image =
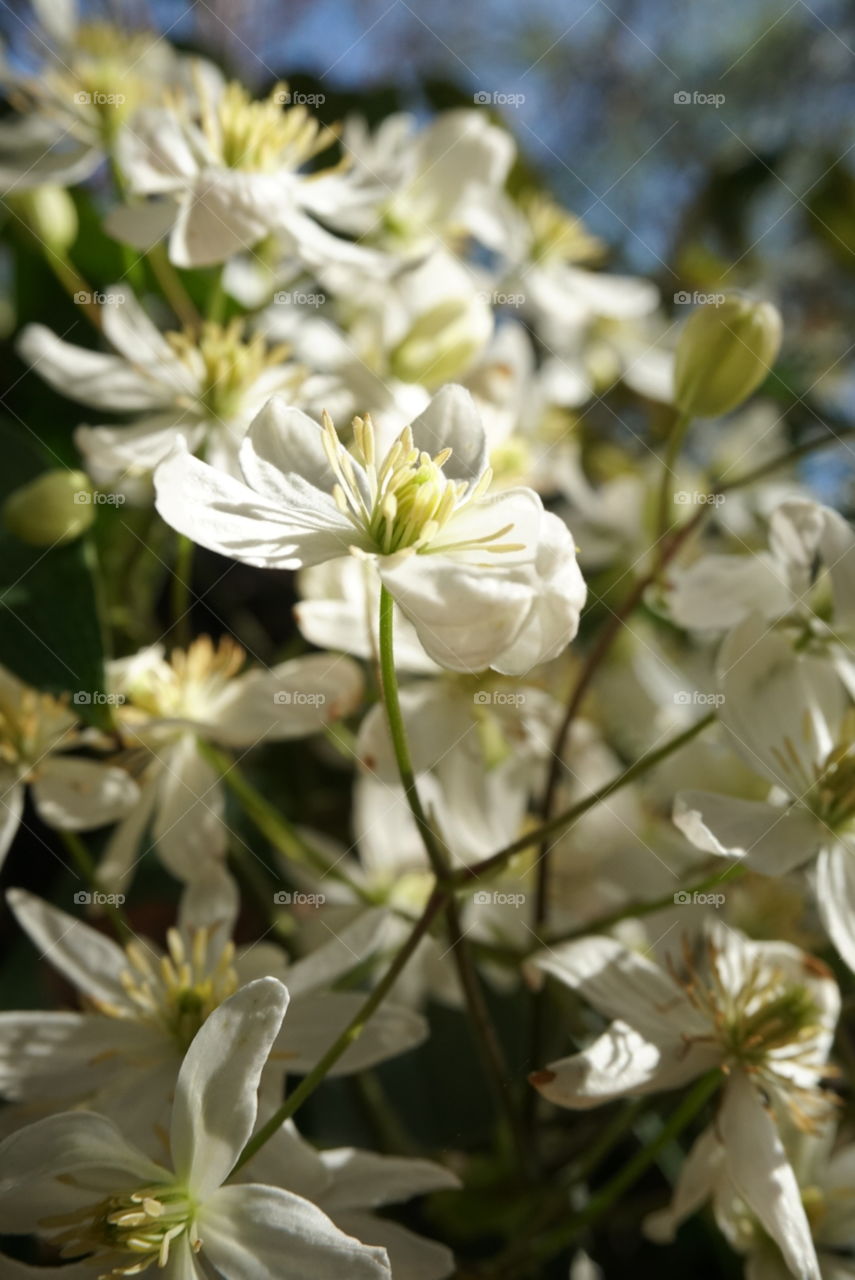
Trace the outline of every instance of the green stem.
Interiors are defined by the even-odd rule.
[[[95,862],[83,840],[76,832],[62,830],[59,834],[78,871],[93,893],[103,894],[110,897],[101,887]],[[126,939],[132,936],[132,931],[117,903],[106,901],[103,905],[120,939]]]
[[[206,321],[210,323],[221,323],[224,315],[227,299],[223,282],[223,270],[219,269],[211,288],[207,303],[205,314]]]
[[[480,979],[463,929],[457,900],[450,896],[444,905],[451,952],[470,1015],[483,1065],[521,1168],[527,1165],[526,1147],[520,1123],[506,1084],[510,1077],[501,1046],[490,1016]],[[381,682],[387,721],[402,785],[412,814],[425,846],[438,886],[446,886],[452,874],[450,856],[426,815],[418,791],[404,722],[401,710],[394,655],[394,601],[385,586],[381,586],[379,632]]]
[[[663,463],[657,509],[657,541],[665,536],[673,524],[672,514],[673,492],[672,483],[690,420],[686,415],[677,415],[668,438]]]
[[[370,1019],[383,1002],[446,902],[447,892],[435,886],[421,916],[385,974],[348,1025],[315,1066],[274,1114],[247,1143],[232,1171],[232,1176],[250,1160],[321,1084],[330,1070],[351,1045],[359,1038]]]
[[[163,292],[164,296],[184,328],[198,330],[201,319],[199,313],[178,273],[169,260],[165,246],[157,243],[146,255],[154,275]]]
[[[679,749],[708,727],[716,718],[715,712],[710,712],[681,733],[670,739],[660,747],[648,752],[618,776],[559,815],[525,834],[495,854],[473,865],[461,868],[452,874],[452,883],[455,888],[464,888],[473,881],[500,870],[516,855],[554,835],[560,834],[573,822]]]
[[[605,1186],[595,1193],[582,1211],[569,1221],[556,1228],[535,1244],[535,1251],[540,1262],[553,1257],[575,1242],[582,1233],[596,1223],[641,1176],[655,1161],[663,1149],[680,1134],[699,1114],[721,1085],[723,1077],[718,1069],[701,1077],[684,1097],[654,1140],[638,1150],[634,1156]]]

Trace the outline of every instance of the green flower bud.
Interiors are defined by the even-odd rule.
[[[46,184],[7,198],[13,207],[35,236],[45,245],[63,257],[76,240],[79,228],[77,212],[73,200],[66,189],[59,186]]]
[[[675,405],[685,417],[715,417],[729,412],[749,397],[765,379],[779,352],[782,334],[781,315],[771,303],[756,301],[740,295],[729,295],[718,305],[702,305],[689,318],[677,343],[675,373]]]
[[[474,332],[471,312],[466,300],[450,299],[433,307],[418,318],[408,333],[391,353],[390,368],[392,375],[406,382],[420,383],[429,389],[436,388],[460,375],[472,362],[481,345],[478,334]]]
[[[94,519],[95,509],[90,481],[84,472],[61,469],[52,469],[14,491],[5,501],[2,511],[3,522],[7,530],[23,541],[35,546],[49,546],[70,541],[78,537],[89,528]]]

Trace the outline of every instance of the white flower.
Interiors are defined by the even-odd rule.
[[[836,511],[805,498],[790,498],[777,506],[769,521],[769,550],[747,556],[716,554],[703,556],[688,567],[669,570],[667,602],[676,624],[689,629],[723,631],[741,622],[752,612],[770,620],[785,619],[800,634],[806,631],[816,641],[843,652],[842,657],[851,670],[851,652],[840,634],[851,637],[855,621],[855,531]],[[827,607],[830,594],[832,608],[830,621]]]
[[[651,1214],[645,1222],[645,1232],[658,1243],[671,1243],[681,1222],[711,1198],[717,1223],[734,1250],[746,1256],[746,1280],[789,1280],[794,1275],[778,1248],[742,1198],[730,1178],[722,1147],[711,1128],[702,1134],[684,1160],[670,1208]],[[818,1135],[793,1132],[786,1144],[797,1178],[817,1253],[822,1280],[850,1280],[855,1274],[852,1254],[855,1249],[855,1147],[851,1143],[834,1147],[835,1126],[830,1124]]]
[[[144,108],[135,115],[133,126],[120,132],[116,146],[119,163],[133,195],[161,199],[115,211],[106,224],[114,236],[145,248],[169,231],[169,258],[180,267],[217,265],[276,231],[290,250],[310,262],[325,259],[360,260],[365,251],[325,231],[311,214],[326,216],[348,201],[351,181],[338,167],[307,174],[304,168],[335,141],[334,132],[314,119],[305,105],[291,105],[288,87],[279,83],[264,100],[254,101],[240,84],[199,76],[193,97],[177,98],[170,107]]]
[[[372,558],[386,587],[415,627],[422,645],[435,661],[454,670],[473,671],[491,667],[516,675],[558,655],[576,632],[585,591],[569,532],[557,518],[546,514],[535,492],[520,487],[489,496],[484,435],[468,394],[450,385],[437,394],[426,411],[402,434],[382,460],[376,457],[370,420],[355,419],[356,458],[343,447],[328,417],[323,427],[274,398],[256,418],[241,449],[242,485],[178,449],[156,472],[157,509],[169,524],[207,547],[248,563],[274,568],[297,568],[319,564],[351,551]]]
[[[211,1269],[226,1280],[277,1280],[311,1276],[313,1280],[378,1280],[391,1274],[385,1250],[365,1246],[339,1230],[321,1210],[295,1194],[263,1184],[228,1183],[229,1174],[255,1127],[259,1079],[277,1037],[288,1003],[288,992],[277,980],[265,977],[242,988],[210,1017],[189,1047],[177,1079],[169,1138],[170,1164],[155,1163],[130,1143],[108,1118],[89,1112],[67,1112],[48,1118],[15,1133],[0,1146],[3,1173],[0,1224],[4,1233],[38,1232],[60,1247],[67,1258],[86,1258],[90,1277],[137,1275],[155,1266],[164,1280],[201,1280]]]
[[[588,1108],[621,1096],[676,1088],[718,1067],[724,1071],[723,1094],[714,1127],[731,1181],[801,1280],[820,1280],[817,1259],[795,1174],[788,1160],[775,1119],[808,1129],[824,1120],[830,1108],[820,1088],[841,1002],[831,973],[818,961],[784,942],[755,943],[725,925],[710,927],[697,958],[687,946],[683,955],[670,956],[668,971],[606,937],[590,937],[543,954],[532,963],[578,992],[615,1022],[588,1048],[533,1075],[532,1080],[543,1095],[560,1106]]]
[[[512,137],[480,111],[460,109],[444,112],[420,131],[413,116],[402,114],[390,115],[372,134],[362,118],[347,120],[343,136],[343,149],[350,162],[356,198],[329,216],[332,224],[395,255],[421,257],[432,249],[460,243],[468,234],[489,247],[499,247],[504,228],[496,213],[496,197],[503,187],[516,153]]]
[[[225,854],[227,841],[223,790],[216,770],[200,753],[199,742],[247,748],[263,742],[307,737],[354,710],[362,699],[361,669],[347,657],[317,654],[285,662],[266,670],[254,668],[241,672],[246,656],[242,648],[226,636],[215,646],[207,636],[200,636],[185,650],[174,650],[168,661],[160,644],[110,664],[109,677],[118,701],[117,724],[126,746],[145,749],[140,766],[141,800],[112,835],[100,872],[105,885],[125,884],[136,862],[141,838],[150,822],[154,847],[172,873],[186,882]]]
[[[86,733],[64,700],[36,691],[0,667],[0,863],[4,859],[21,823],[27,784],[39,816],[47,825],[63,830],[88,830],[117,821],[133,806],[139,795],[137,786],[126,770],[97,760],[66,754],[74,749],[99,744],[100,736]]]
[[[156,466],[169,454],[178,438],[184,440],[191,452],[202,451],[211,464],[238,475],[237,450],[251,420],[273,394],[286,391],[292,403],[316,403],[316,396],[330,391],[330,378],[308,378],[306,370],[288,360],[285,346],[269,347],[262,335],[247,336],[239,319],[226,326],[206,323],[199,332],[159,332],[129,290],[118,285],[107,291],[101,309],[105,337],[117,354],[88,350],[66,343],[43,325],[28,325],[20,337],[18,351],[59,394],[112,414],[137,414],[135,422],[122,426],[79,426],[74,437],[95,480],[106,486],[117,482],[147,480]]]
[[[855,969],[855,758],[850,697],[836,670],[825,658],[796,653],[783,633],[768,630],[759,615],[750,615],[726,640],[719,655],[720,683],[723,699],[719,714],[736,752],[771,784],[769,801],[758,801],[694,790],[677,794],[673,822],[699,850],[740,861],[764,875],[784,875],[816,857],[816,903],[825,927],[845,963]]]
[[[0,129],[0,187],[7,191],[21,191],[47,183],[75,184],[89,178],[110,151],[118,125],[144,103],[158,99],[166,86],[180,77],[183,61],[172,46],[154,32],[132,32],[104,21],[80,22],[75,5],[64,0],[33,0],[38,26],[33,32],[43,63],[35,73],[12,70],[11,60],[3,59],[4,93],[24,115],[19,119],[4,120]]]
[[[382,910],[364,912],[360,920],[325,935],[327,941],[292,964],[279,947],[262,941],[236,951],[231,936],[239,905],[229,878],[213,874],[184,893],[178,926],[169,931],[167,953],[140,936],[122,948],[102,933],[22,890],[8,891],[9,907],[40,953],[81,996],[84,1012],[9,1012],[0,1014],[0,1092],[17,1106],[12,1114],[18,1126],[34,1116],[71,1107],[85,1107],[112,1118],[136,1144],[155,1154],[160,1152],[176,1076],[185,1050],[201,1026],[238,987],[258,977],[275,977],[288,985],[292,1004],[265,1073],[262,1092],[271,1105],[279,1103],[285,1073],[302,1074],[310,1071],[363,1004],[363,993],[332,990],[337,980],[366,962],[387,944]],[[418,1014],[387,1001],[333,1069],[334,1076],[364,1070],[421,1042],[427,1030]]]

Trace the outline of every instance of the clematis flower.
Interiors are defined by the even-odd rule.
[[[825,928],[842,958],[855,970],[855,786],[851,696],[832,664],[824,657],[796,653],[783,633],[768,631],[759,615],[751,615],[729,635],[720,652],[721,719],[736,753],[771,785],[768,801],[755,801],[698,790],[680,791],[675,800],[673,821],[688,839],[702,851],[738,861],[765,875],[784,875],[816,859],[816,904]]]
[[[81,921],[21,890],[9,890],[8,901],[17,919],[38,950],[81,995],[84,1012],[9,1012],[0,1014],[0,1092],[16,1105],[6,1124],[74,1106],[88,1108],[113,1119],[136,1144],[156,1154],[160,1149],[181,1057],[202,1025],[242,985],[258,977],[275,977],[289,986],[291,1008],[263,1077],[262,1093],[274,1107],[280,1099],[285,1074],[306,1074],[357,1012],[364,998],[360,992],[332,991],[334,982],[370,959],[385,944],[384,911],[368,911],[359,921],[324,935],[328,941],[292,964],[279,947],[263,941],[237,951],[231,937],[238,910],[237,895],[228,877],[212,875],[184,893],[178,926],[169,931],[167,952],[141,937],[122,947]],[[387,1001],[332,1071],[339,1075],[364,1070],[421,1042],[427,1031],[420,1015]]]
[[[830,972],[817,960],[785,942],[756,943],[718,922],[707,931],[699,957],[686,945],[683,955],[669,955],[667,970],[607,937],[590,937],[541,954],[533,963],[536,971],[549,974],[579,993],[614,1022],[590,1047],[533,1075],[532,1082],[546,1098],[561,1106],[585,1110],[618,1097],[677,1088],[718,1067],[724,1072],[719,1110],[708,1141],[717,1144],[731,1182],[800,1280],[819,1280],[820,1270],[798,1184],[779,1132],[780,1125],[816,1129],[826,1120],[831,1107],[821,1090],[840,1006],[839,992]]]
[[[311,655],[266,669],[242,670],[247,654],[227,636],[214,645],[208,636],[200,636],[186,650],[176,649],[167,660],[162,645],[153,646],[110,664],[108,674],[118,702],[117,727],[126,747],[135,751],[141,792],[139,802],[118,826],[107,849],[100,873],[105,885],[125,884],[131,875],[145,831],[150,825],[153,845],[169,870],[181,880],[191,880],[224,856],[227,843],[223,790],[216,770],[200,753],[199,742],[247,748],[262,742],[307,737],[355,709],[361,700],[363,684],[360,668],[352,660],[336,655]]]
[[[745,1256],[745,1280],[789,1280],[794,1275],[777,1246],[748,1208],[730,1180],[720,1147],[710,1129],[701,1134],[684,1161],[670,1207],[648,1216],[644,1225],[647,1236],[659,1243],[671,1243],[681,1222],[699,1209],[706,1200],[711,1200],[718,1226],[736,1252]],[[855,1275],[853,1214],[855,1210],[855,1147],[852,1143],[835,1146],[835,1126],[831,1123],[817,1136],[794,1132],[787,1143],[814,1239],[822,1280],[850,1280]]]
[[[77,1263],[75,1277],[129,1276],[157,1267],[164,1280],[199,1280],[211,1273],[226,1280],[280,1280],[284,1275],[315,1280],[380,1280],[391,1275],[386,1251],[362,1244],[337,1228],[321,1210],[298,1195],[260,1183],[228,1183],[229,1175],[256,1124],[258,1083],[288,1006],[288,992],[275,978],[262,978],[243,987],[210,1016],[189,1047],[178,1075],[170,1125],[168,1165],[150,1160],[107,1118],[91,1112],[67,1112],[47,1118],[12,1135],[0,1147],[2,1163],[0,1229],[7,1234],[38,1232]],[[64,1276],[64,1270],[45,1270],[44,1275]]]
[[[465,672],[491,667],[515,675],[557,655],[575,634],[586,594],[569,531],[557,518],[545,513],[535,492],[520,487],[489,496],[484,434],[469,396],[459,388],[446,386],[381,459],[376,456],[371,420],[354,420],[356,457],[343,447],[328,417],[323,427],[274,398],[256,418],[241,449],[242,485],[177,448],[156,474],[157,509],[169,524],[207,547],[251,564],[281,569],[316,565],[350,552],[373,559],[384,584],[414,626],[428,655],[441,665]]]
[[[20,826],[28,784],[38,816],[48,825],[62,830],[88,830],[115,822],[131,810],[139,796],[138,787],[126,770],[99,760],[75,756],[69,752],[100,742],[99,737],[82,728],[66,701],[32,689],[5,669],[0,667],[0,864],[4,859]]]
[[[101,308],[104,335],[116,354],[79,348],[58,338],[49,328],[36,324],[25,327],[18,342],[18,353],[61,395],[111,414],[137,413],[136,422],[121,426],[79,426],[74,438],[95,481],[106,487],[118,483],[134,497],[148,498],[151,473],[181,438],[192,452],[202,451],[210,463],[237,475],[237,450],[251,420],[274,392],[286,392],[292,402],[310,406],[331,389],[331,379],[309,377],[305,369],[287,359],[288,349],[283,345],[269,346],[261,335],[247,336],[239,319],[224,326],[206,323],[200,331],[160,332],[127,288],[115,286],[107,291]]]
[[[254,101],[243,86],[207,75],[196,79],[194,95],[176,96],[169,106],[144,108],[136,114],[132,127],[119,132],[115,151],[132,196],[158,198],[155,202],[131,204],[109,216],[106,227],[118,238],[146,249],[168,232],[169,257],[179,267],[195,267],[218,264],[276,232],[291,251],[309,262],[322,259],[361,260],[365,250],[326,231],[312,215],[324,216],[347,204],[352,180],[337,166],[307,173],[305,167],[337,140],[334,131],[314,119],[305,104],[292,105],[287,85],[278,84],[263,101]]]

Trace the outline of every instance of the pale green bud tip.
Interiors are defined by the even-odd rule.
[[[781,345],[782,331],[781,316],[773,304],[735,295],[728,295],[719,304],[701,306],[691,315],[684,328],[677,346],[675,370],[675,404],[680,413],[688,417],[715,417],[729,412],[748,398],[765,379],[776,359]]]
[[[77,212],[73,199],[64,187],[46,184],[7,198],[22,219],[41,242],[60,254],[66,253],[76,240],[79,227]]]
[[[35,546],[50,546],[71,541],[86,531],[94,521],[95,509],[90,481],[84,472],[64,469],[55,469],[46,472],[13,492],[4,503],[2,510],[3,523],[8,531],[21,540]]]

